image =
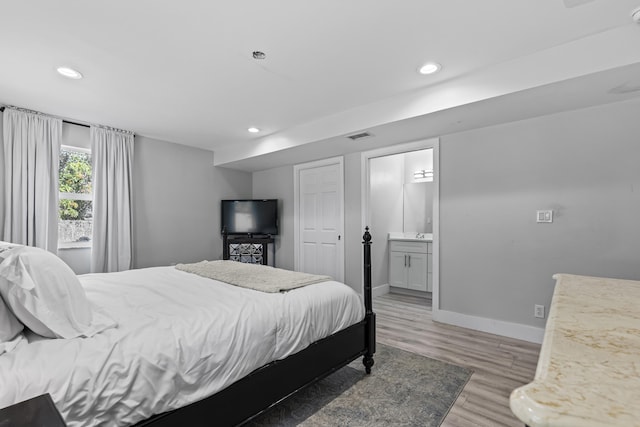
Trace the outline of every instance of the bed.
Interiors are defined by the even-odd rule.
[[[307,385],[362,357],[367,373],[371,371],[375,349],[375,317],[371,305],[370,245],[371,237],[367,230],[364,236],[365,282],[364,307],[358,295],[346,285],[333,281],[324,281],[284,292],[266,293],[229,284],[171,267],[157,267],[117,273],[83,275],[78,278],[93,311],[92,327],[82,335],[65,339],[46,337],[47,331],[24,330],[18,344],[0,356],[0,408],[49,392],[68,426],[110,426],[239,425],[251,419]],[[58,329],[52,320],[53,335],[75,333]],[[0,291],[7,302],[11,298],[0,282]],[[80,322],[83,313],[77,313],[73,321]]]

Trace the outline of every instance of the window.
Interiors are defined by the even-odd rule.
[[[58,233],[58,248],[70,248],[91,247],[92,227],[92,173],[91,154],[90,150],[63,145],[60,153],[59,174],[59,210]]]

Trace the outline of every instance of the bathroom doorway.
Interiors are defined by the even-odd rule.
[[[372,247],[372,282],[375,296],[389,292],[402,293],[423,297],[426,304],[437,307],[437,300],[438,204],[438,139],[431,139],[369,151],[362,154],[363,192],[363,225],[370,225],[376,243]]]

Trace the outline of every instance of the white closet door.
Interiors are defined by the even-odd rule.
[[[339,281],[344,281],[344,248],[342,232],[343,216],[343,188],[341,163],[329,165],[299,169],[298,201],[299,205],[299,240],[298,269],[307,273],[328,275]]]

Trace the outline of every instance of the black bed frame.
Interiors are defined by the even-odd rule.
[[[365,317],[362,321],[332,335],[313,343],[309,347],[282,360],[272,362],[254,371],[250,374],[219,392],[202,400],[175,410],[156,415],[137,424],[136,427],[171,427],[183,425],[194,426],[232,426],[241,425],[251,420],[303,388],[321,379],[343,367],[363,355],[363,362],[367,375],[374,364],[373,355],[376,349],[375,332],[375,314],[372,309],[371,264],[371,236],[366,226],[363,237],[364,267],[364,293]]]

